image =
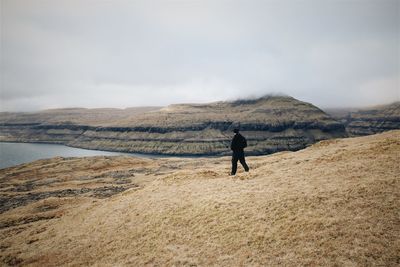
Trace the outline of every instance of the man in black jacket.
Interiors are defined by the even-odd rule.
[[[249,169],[249,168],[245,161],[244,150],[245,147],[247,147],[247,142],[245,138],[239,133],[239,129],[234,129],[235,136],[233,138],[231,144],[231,150],[233,151],[232,160],[232,170],[231,175],[235,175],[237,170],[237,165],[238,159],[246,171],[247,173]]]

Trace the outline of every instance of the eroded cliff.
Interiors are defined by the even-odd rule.
[[[186,104],[172,105],[159,109],[137,110],[133,109],[124,111],[112,110],[91,113],[87,109],[83,115],[79,117],[79,110],[69,110],[72,115],[65,114],[68,110],[49,113],[42,112],[26,114],[18,114],[2,113],[0,117],[0,141],[60,143],[76,147],[115,151],[177,155],[225,155],[230,152],[228,147],[234,127],[239,127],[248,140],[247,152],[251,155],[265,154],[285,150],[299,150],[319,140],[341,137],[345,137],[346,133],[343,125],[313,105],[285,96],[267,96],[262,98],[251,100],[241,100],[230,102],[218,102],[206,104]],[[87,113],[94,114],[88,117]]]
[[[327,112],[340,121],[345,125],[347,133],[351,136],[358,136],[369,135],[386,131],[391,130],[400,129],[400,102],[394,102],[394,103],[387,105],[378,106],[369,108],[348,110],[332,110]]]

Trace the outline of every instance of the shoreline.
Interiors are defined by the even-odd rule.
[[[231,154],[227,153],[226,155],[204,154],[187,154],[183,153],[165,154],[147,153],[139,152],[132,152],[124,150],[110,150],[90,148],[69,145],[61,142],[39,141],[6,141],[0,140],[0,143],[4,143],[25,144],[39,144],[58,145],[79,149],[93,151],[98,151],[118,153],[129,154],[135,154],[140,155],[157,158],[171,157],[190,158],[197,158],[206,157],[215,158],[228,156]],[[271,155],[269,154],[260,154],[256,155],[248,155],[251,156],[262,156]]]
[[[171,156],[167,155],[138,153],[115,151],[110,151],[98,149],[91,149],[71,146],[62,143],[50,142],[30,142],[22,141],[24,142],[12,141],[0,141],[0,145],[3,144],[0,156],[1,162],[0,169],[15,167],[22,164],[26,164],[37,160],[50,159],[56,157],[75,157],[79,158],[84,157],[91,157],[104,155],[105,156],[125,156],[146,159],[177,158],[189,159],[202,158],[217,158],[214,156],[179,156],[175,155]],[[59,153],[50,150],[48,153],[41,156],[39,151],[26,151],[32,149],[30,148],[15,149],[11,149],[16,153],[21,153],[25,156],[16,156],[11,153],[5,151],[8,149],[3,146],[10,145],[49,145],[55,148],[59,147]],[[44,151],[48,150],[50,149],[43,147]],[[65,148],[72,150],[66,152]]]

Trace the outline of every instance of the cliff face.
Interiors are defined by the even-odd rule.
[[[342,122],[346,127],[347,133],[351,136],[360,136],[373,134],[382,132],[390,130],[400,129],[400,102],[396,102],[389,105],[380,106],[372,108],[368,108],[359,110],[352,110],[348,111],[342,110],[336,110],[328,111],[332,116]]]
[[[265,154],[283,150],[297,150],[320,140],[346,136],[344,126],[319,109],[308,103],[302,102],[290,97],[276,96],[269,96],[252,100],[240,100],[232,102],[218,102],[207,104],[188,104],[172,105],[161,109],[141,110],[133,113],[126,112],[122,115],[116,111],[105,112],[107,119],[97,113],[93,118],[77,115],[68,117],[61,111],[54,113],[50,120],[48,113],[44,118],[43,112],[32,114],[16,114],[4,113],[0,116],[1,130],[0,141],[39,142],[49,142],[60,143],[76,147],[116,151],[178,155],[224,155],[230,153],[228,148],[234,127],[240,127],[242,133],[248,140],[247,152],[252,155]],[[112,112],[118,114],[113,117]]]

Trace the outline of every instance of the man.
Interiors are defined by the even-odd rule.
[[[239,129],[234,129],[235,136],[233,138],[231,144],[231,150],[233,151],[232,160],[232,170],[231,175],[235,175],[237,170],[237,165],[238,159],[246,171],[247,173],[249,169],[249,168],[245,161],[244,150],[245,147],[247,147],[247,142],[245,138],[239,133]]]

